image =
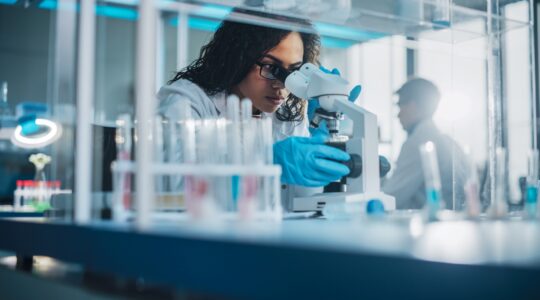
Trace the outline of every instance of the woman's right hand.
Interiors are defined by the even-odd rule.
[[[319,187],[324,186],[333,181],[339,180],[340,178],[349,174],[350,170],[338,161],[346,161],[350,159],[350,155],[342,150],[324,144],[326,137],[325,135],[317,135],[311,138],[305,137],[290,137],[274,144],[273,148],[274,154],[274,163],[282,165],[282,171],[281,182],[287,184],[292,184],[311,187]]]

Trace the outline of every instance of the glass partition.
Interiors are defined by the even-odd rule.
[[[527,175],[527,154],[530,148],[537,148],[532,136],[535,120],[533,106],[535,98],[530,48],[531,27],[529,1],[499,1],[496,10],[492,1],[437,1],[433,0],[335,1],[289,1],[269,0],[261,1],[155,1],[158,14],[156,30],[156,54],[154,60],[156,64],[155,89],[165,84],[181,69],[198,57],[201,47],[210,40],[219,23],[226,17],[241,22],[299,30],[311,30],[297,23],[266,16],[259,12],[310,20],[322,38],[321,64],[338,68],[351,85],[362,84],[363,90],[356,103],[376,114],[379,122],[380,153],[395,163],[407,136],[397,118],[398,110],[396,92],[409,77],[422,77],[434,83],[441,91],[441,101],[433,119],[440,131],[451,137],[462,150],[468,149],[481,183],[485,208],[492,201],[495,160],[495,146],[507,148],[507,201],[514,205],[521,203],[523,196],[520,178]],[[77,23],[79,18],[77,1],[32,1],[29,8],[21,1],[0,1],[1,27],[2,38],[0,80],[8,80],[10,108],[23,101],[31,100],[49,104],[50,113],[64,125],[64,136],[50,147],[39,150],[54,155],[50,178],[60,179],[72,189],[73,175],[74,116]],[[135,115],[137,23],[139,19],[138,0],[101,0],[96,3],[95,91],[93,118],[93,191],[109,193],[112,188],[110,162],[115,157],[114,132],[115,122],[121,114]],[[3,140],[2,151],[22,153],[37,151],[14,148],[12,144]],[[32,171],[21,172],[11,178],[10,189],[14,188],[14,180],[33,177]],[[108,196],[100,194],[94,201],[97,208],[107,202]],[[501,76],[496,90],[489,76],[498,72]],[[461,210],[463,199],[452,199],[451,208]],[[457,191],[464,188],[452,177],[452,183]],[[500,52],[493,52],[493,44],[500,44]],[[7,189],[3,194],[8,202],[11,192]],[[504,109],[492,109],[495,103]],[[498,126],[489,126],[496,121]]]

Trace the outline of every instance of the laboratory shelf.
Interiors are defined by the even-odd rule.
[[[280,224],[256,222],[249,223],[227,222],[209,224],[192,222],[181,218],[158,222],[149,229],[142,231],[136,230],[127,224],[121,225],[109,222],[98,222],[87,225],[75,225],[61,221],[0,219],[0,249],[16,253],[20,256],[44,255],[83,266],[92,270],[185,290],[235,298],[263,299],[304,298],[328,299],[369,297],[391,299],[416,297],[446,299],[472,298],[507,299],[530,298],[540,292],[537,284],[540,277],[540,223],[533,221],[456,221],[425,224],[410,220],[394,220],[332,221],[301,217],[287,219]]]
[[[1,205],[0,208],[0,218],[18,218],[22,217],[24,218],[29,217],[42,218],[46,216],[44,212],[39,212],[32,208],[25,208],[17,210],[14,210],[12,205]]]
[[[42,212],[25,212],[7,211],[0,211],[0,218],[18,218],[22,217],[26,218],[29,217],[33,217],[37,218],[44,217],[44,213]]]
[[[274,27],[310,31],[310,27],[301,25],[294,20],[299,18],[310,20],[321,35],[358,42],[370,40],[390,35],[398,35],[416,39],[425,39],[448,43],[457,43],[487,36],[487,23],[493,24],[492,34],[499,34],[519,28],[532,26],[527,20],[518,20],[506,17],[501,13],[489,13],[485,3],[479,3],[467,6],[463,3],[454,0],[449,6],[447,1],[421,0],[394,0],[372,1],[365,0],[351,1],[259,1],[215,0],[181,1],[160,1],[159,8],[164,11],[179,11],[215,20],[221,20],[225,17],[242,22]],[[499,1],[499,7],[520,1]],[[125,4],[125,1],[109,0],[112,5]],[[233,15],[229,13],[235,9]]]

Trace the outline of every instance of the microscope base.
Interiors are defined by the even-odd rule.
[[[337,193],[322,193],[304,197],[294,197],[292,205],[292,211],[296,212],[309,211],[322,211],[325,206],[329,204],[348,202],[360,202],[364,204],[373,199],[379,199],[383,204],[386,212],[395,210],[395,198],[382,192],[372,193],[357,193],[339,192]]]

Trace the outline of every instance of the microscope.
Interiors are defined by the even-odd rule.
[[[326,204],[345,202],[359,202],[365,205],[371,200],[376,199],[382,202],[386,211],[395,210],[395,198],[382,192],[380,188],[380,174],[388,172],[389,168],[388,162],[378,155],[378,131],[376,115],[348,101],[348,82],[339,76],[323,72],[316,66],[310,63],[305,63],[300,69],[289,74],[277,71],[276,77],[284,82],[286,88],[293,94],[300,98],[307,99],[318,98],[320,105],[310,125],[316,127],[325,119],[329,133],[329,138],[326,144],[350,153],[351,160],[345,163],[351,171],[349,175],[338,182],[332,183],[325,187],[325,192],[305,197],[294,197],[292,205],[292,211],[321,211]],[[351,137],[344,135],[340,135],[340,123],[346,117],[353,122]]]

